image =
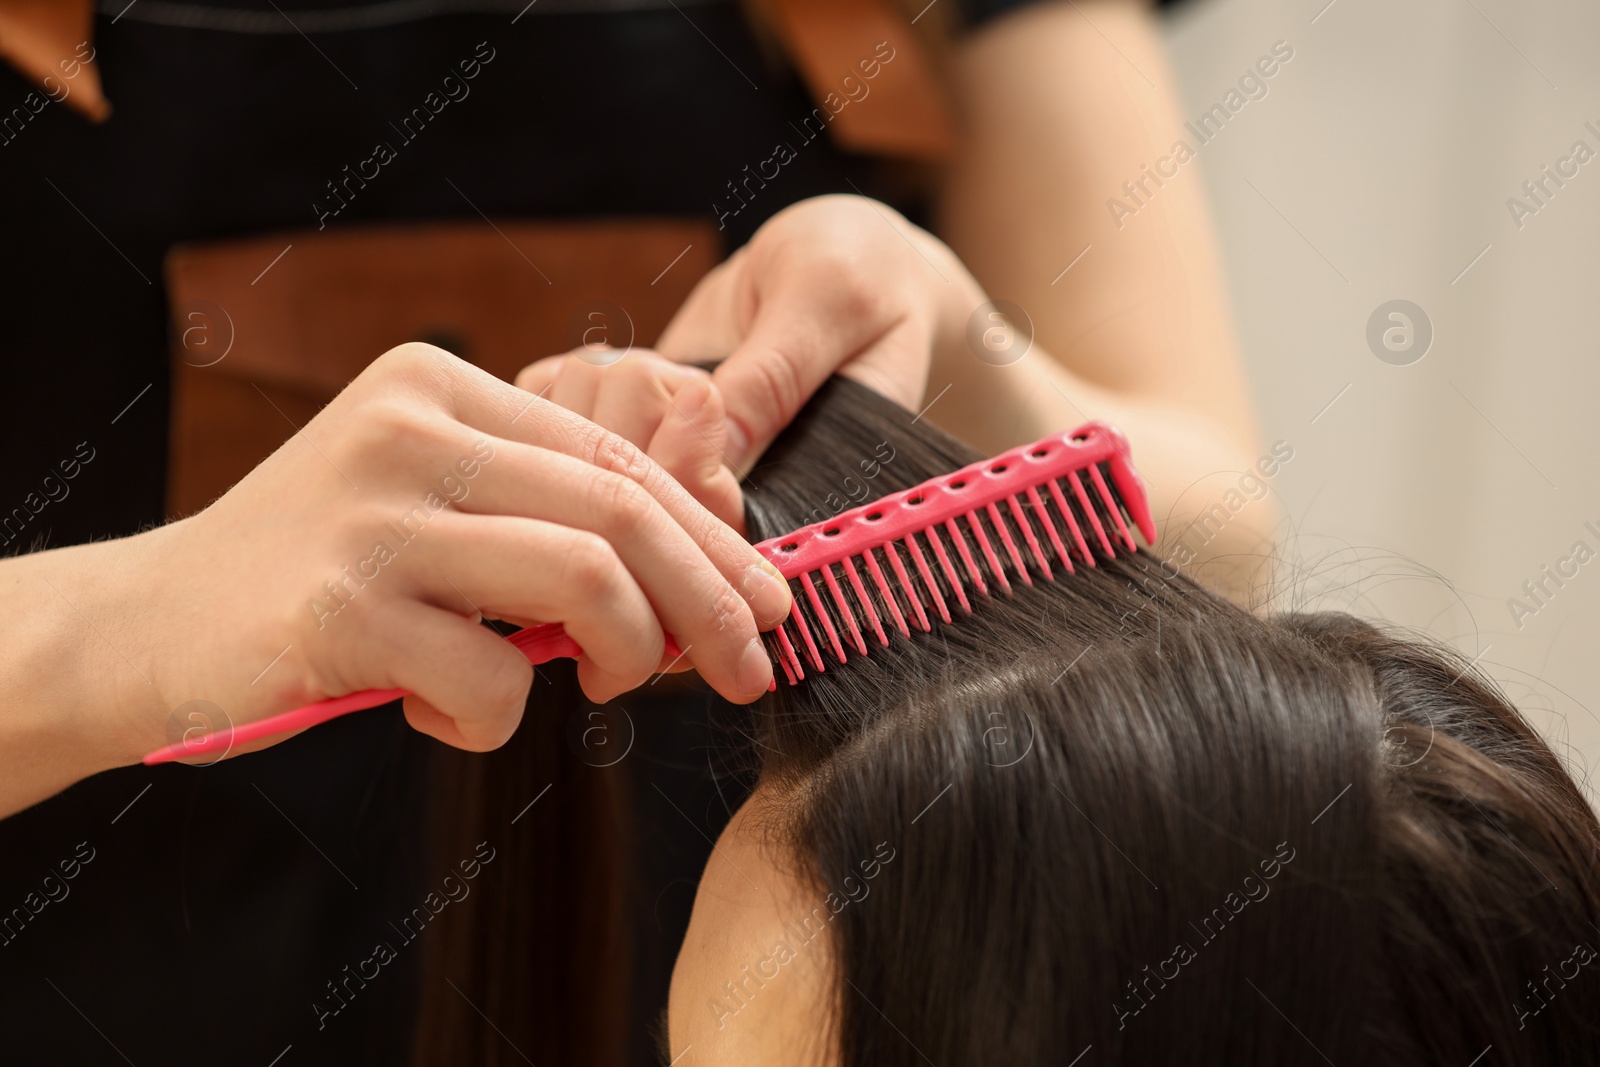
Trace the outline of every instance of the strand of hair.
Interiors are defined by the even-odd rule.
[[[831,564],[822,571],[827,586],[851,636],[853,644],[860,655],[867,655],[867,647],[855,617],[855,613],[850,607],[844,593],[835,578]]]
[[[1055,523],[1050,514],[1036,487],[1029,487],[1027,491],[1028,502],[1044,527],[1059,564],[1063,565],[1069,574],[1074,573],[1074,568],[1068,551],[1061,539]]]
[[[914,564],[923,581],[924,586],[930,593],[941,620],[948,624],[952,619],[947,603],[938,586],[927,562],[926,558],[916,540],[917,535],[914,531],[906,540]]]
[[[1123,519],[1120,507],[1114,503],[1101,468],[1104,464],[1089,467],[1091,479],[1099,494],[1096,499],[1100,509],[1113,523],[1122,542],[1129,551],[1136,551],[1137,547],[1132,535]]]
[[[919,627],[925,633],[931,631],[931,626],[923,607],[922,600],[918,595],[905,569],[895,542],[891,541],[882,546],[891,566],[892,570],[899,583],[899,588],[904,594]]]
[[[1078,511],[1094,532],[1105,554],[1110,557],[1116,553],[1098,517],[1095,506],[1085,490],[1077,472],[1073,471],[1067,474],[1066,479],[1074,491],[1074,499],[1079,506]]]
[[[801,576],[801,581],[815,614],[822,625],[830,646],[834,652],[837,660],[841,663],[845,661],[845,654],[836,629],[816,589],[810,572]]]

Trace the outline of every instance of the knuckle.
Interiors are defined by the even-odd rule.
[[[583,531],[574,531],[572,541],[565,554],[566,585],[576,599],[586,602],[609,599],[620,585],[622,564],[611,545],[601,536]]]
[[[653,506],[653,498],[639,483],[628,478],[614,475],[596,478],[592,485],[593,503],[604,528],[615,532],[632,531],[647,521]]]
[[[388,373],[404,376],[434,373],[455,358],[444,350],[434,345],[418,341],[408,341],[388,350],[375,360],[373,365]]]
[[[396,397],[385,397],[362,406],[354,423],[350,446],[355,453],[368,458],[379,457],[390,467],[407,468],[432,460],[458,446],[461,429],[455,421],[420,404]]]
[[[834,312],[843,320],[867,324],[881,324],[889,318],[890,314],[883,287],[870,284],[865,277],[851,279],[841,278],[836,290],[833,305]]]
[[[384,530],[386,523],[397,518],[392,505],[395,499],[387,493],[362,494],[348,506],[340,508],[336,516],[330,519],[327,532],[332,541],[358,560],[370,559],[373,551],[374,531]],[[365,610],[370,598],[359,598],[349,606],[352,613],[359,608]],[[358,573],[361,567],[360,562],[351,568],[351,573]]]
[[[440,417],[431,412],[413,411],[398,429],[403,431],[387,443],[390,449],[403,449],[411,456],[419,460],[437,457],[461,449],[461,429],[453,420]]]
[[[452,395],[470,365],[442,348],[424,342],[415,341],[403,343],[383,353],[363,372],[361,379],[368,379],[376,391],[390,393],[399,392],[431,402],[437,402]]]
[[[417,418],[416,412],[399,397],[383,397],[360,406],[352,423],[349,440],[354,451],[363,454],[381,453],[390,449],[398,442],[405,441]]]
[[[598,430],[589,443],[589,462],[600,469],[622,477],[635,483],[643,483],[653,470],[654,465],[643,450],[619,435],[603,430]]]
[[[881,320],[889,309],[888,295],[895,279],[882,269],[881,256],[875,248],[863,245],[861,237],[856,237],[832,243],[829,250],[818,264],[817,286],[825,295],[825,301],[830,313],[851,320],[863,322],[876,322]]]
[[[738,538],[718,519],[706,512],[703,517],[694,518],[686,529],[692,539],[711,560],[738,559],[750,552],[742,538]]]
[[[708,627],[718,633],[736,632],[745,629],[754,629],[753,625],[746,627],[743,621],[750,616],[749,610],[745,602],[733,588],[724,584],[717,594],[710,601],[708,611]]]

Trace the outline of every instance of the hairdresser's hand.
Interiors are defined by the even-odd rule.
[[[963,345],[967,317],[984,299],[981,290],[950,249],[887,206],[857,196],[825,196],[796,204],[768,220],[747,245],[702,280],[669,326],[657,346],[662,354],[679,362],[726,358],[713,375],[727,407],[726,458],[738,471],[747,470],[823,381],[836,372],[855,379],[913,410],[920,408],[933,353]]]
[[[637,445],[711,512],[734,529],[743,532],[743,505],[737,477],[726,458],[726,410],[721,394],[707,371],[668,360],[648,350],[634,349],[622,354],[608,349],[588,349],[546,358],[525,368],[517,377],[516,386],[564,407]]]
[[[481,613],[515,622],[559,621],[586,651],[578,675],[588,696],[601,702],[640,684],[663,666],[663,628],[675,635],[690,662],[719,693],[740,702],[762,694],[772,677],[757,629],[785,615],[791,598],[762,559],[636,448],[558,405],[536,399],[433,347],[411,343],[383,355],[280,449],[203,512],[136,537],[25,557],[0,575],[41,591],[43,608],[95,658],[87,667],[103,676],[80,698],[118,721],[101,723],[95,741],[113,766],[168,743],[168,714],[189,700],[209,700],[237,725],[320,698],[366,689],[410,688],[405,710],[411,725],[448,743],[477,751],[504,743],[521,716],[532,672],[517,650],[475,622]]]

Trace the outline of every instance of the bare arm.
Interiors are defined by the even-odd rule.
[[[966,143],[947,177],[936,216],[943,245],[886,207],[847,197],[817,198],[779,212],[745,247],[703,282],[661,339],[661,352],[677,360],[729,356],[716,377],[726,392],[731,438],[749,441],[729,461],[745,468],[826,376],[837,369],[901,401],[991,454],[1092,418],[1114,422],[1128,434],[1161,531],[1160,551],[1228,594],[1244,599],[1267,576],[1263,562],[1280,514],[1268,487],[1294,443],[1274,450],[1260,441],[1231,324],[1198,161],[1173,162],[1175,142],[1195,138],[1184,128],[1158,27],[1147,9],[1130,0],[1056,0],[1004,16],[962,43],[953,72]],[[1035,338],[1029,354],[1007,366],[981,360],[968,340],[969,317],[990,297],[1020,305],[1032,320]],[[1123,182],[1140,182],[1143,189],[1131,198]]]
[[[1175,536],[1263,454],[1232,327],[1198,162],[1167,163],[1161,184],[1147,176],[1180,140],[1197,145],[1183,122],[1155,18],[1140,4],[1115,0],[1043,3],[1002,18],[965,41],[957,58],[955,94],[968,140],[944,187],[938,214],[938,229],[989,295],[1019,304],[1034,322],[1035,351],[1014,366],[992,368],[957,348],[934,361],[929,392],[956,383],[929,415],[988,450],[1088,417],[1114,420],[1129,433],[1140,468],[1150,482],[1165,535]],[[1196,556],[1211,559],[1262,549],[1277,519],[1276,507],[1266,500],[1240,510]],[[1112,212],[1107,203],[1113,196],[1135,212]],[[1122,184],[1142,181],[1135,200]]]

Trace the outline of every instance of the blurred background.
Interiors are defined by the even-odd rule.
[[[1361,0],[1212,0],[1179,8],[1167,24],[1186,114],[1196,121],[1281,39],[1295,55],[1198,155],[1217,218],[1240,334],[1267,441],[1287,440],[1296,456],[1273,482],[1288,516],[1277,606],[1342,608],[1431,632],[1475,658],[1569,759],[1585,783],[1600,754],[1600,662],[1594,650],[1600,599],[1600,554],[1600,495],[1594,470],[1600,394],[1595,330],[1600,254],[1600,159],[1578,165],[1575,142],[1600,153],[1600,112],[1600,7],[1577,0],[1424,0],[1400,5]],[[1432,342],[1419,359],[1425,325],[1417,321],[1409,350],[1368,344],[1368,319],[1393,299],[1411,301],[1431,320]],[[1553,195],[1530,198],[1522,183],[1542,181]],[[1565,157],[1576,176],[1549,181]],[[1381,328],[1404,328],[1384,311]],[[1507,206],[1513,196],[1534,213]]]

